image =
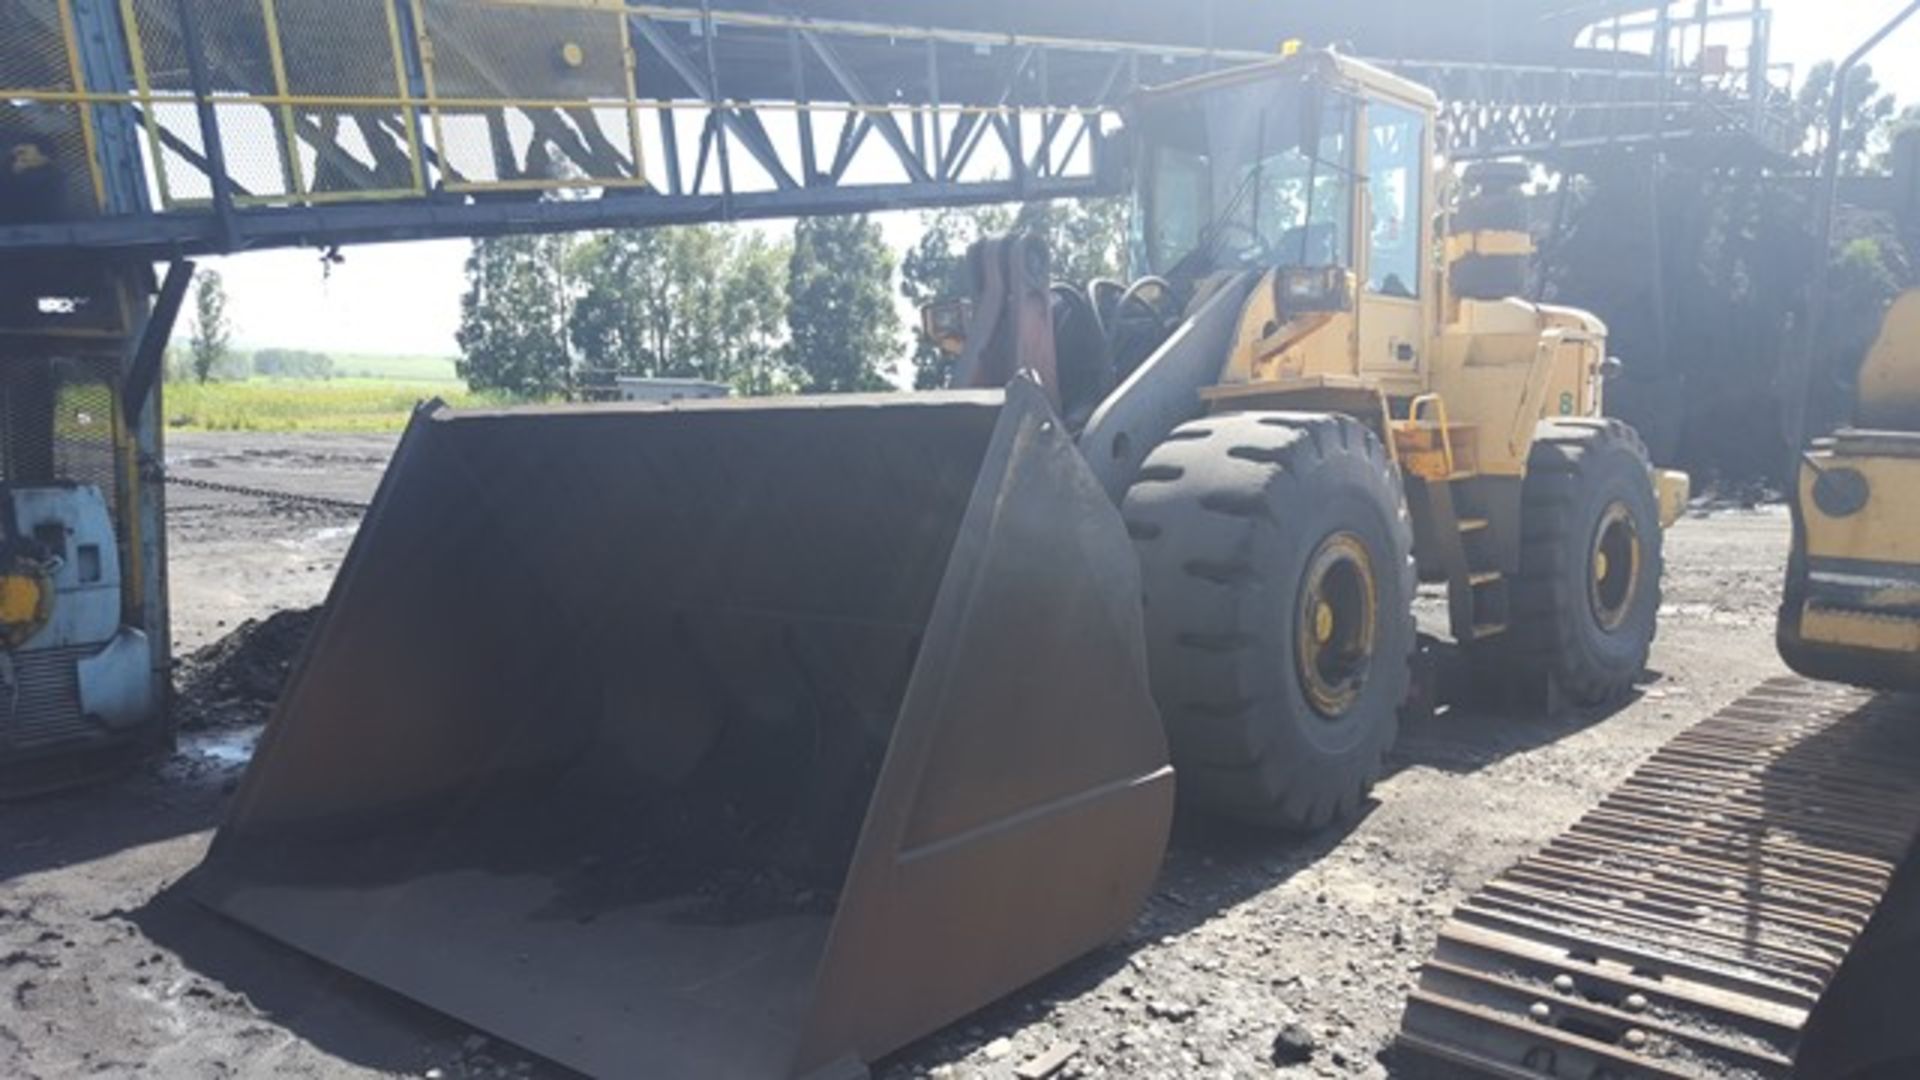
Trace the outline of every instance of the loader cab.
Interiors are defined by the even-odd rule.
[[[1143,113],[1145,146],[1138,196],[1136,257],[1147,272],[1172,279],[1190,278],[1219,270],[1283,267],[1351,270],[1357,164],[1353,134],[1356,101],[1302,80],[1278,78],[1196,90],[1168,99]]]
[[[1179,289],[1224,270],[1276,271],[1276,306],[1283,315],[1335,312],[1351,314],[1356,322],[1358,355],[1344,358],[1353,375],[1414,377],[1439,313],[1434,130],[1438,101],[1427,89],[1330,52],[1313,52],[1148,91],[1136,104],[1130,126],[1138,139],[1132,258],[1136,273],[1165,278]]]

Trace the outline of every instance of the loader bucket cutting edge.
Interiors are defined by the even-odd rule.
[[[1174,792],[1165,743],[1147,685],[1137,568],[1124,526],[1037,389],[1020,384],[1003,393],[468,414],[423,410],[408,431],[194,888],[211,907],[301,949],[571,1067],[596,1075],[792,1077],[870,1062],[1119,935],[1144,901],[1165,848]]]

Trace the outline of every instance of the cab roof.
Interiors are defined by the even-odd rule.
[[[1355,58],[1324,49],[1307,50],[1261,63],[1247,64],[1180,81],[1142,92],[1138,102],[1149,107],[1159,102],[1184,98],[1211,90],[1269,80],[1279,76],[1311,77],[1334,87],[1348,90],[1362,97],[1387,99],[1431,113],[1437,112],[1441,101],[1430,88]]]

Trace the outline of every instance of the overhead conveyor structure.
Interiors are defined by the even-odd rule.
[[[1520,18],[1473,55],[1435,36],[1429,53],[1383,31],[1361,37],[1326,4],[1304,4],[1298,21],[1209,22],[1258,29],[1256,40],[1068,4],[1047,15],[947,13],[941,5],[814,3],[804,13],[565,0],[22,0],[8,6],[0,49],[0,130],[50,145],[64,189],[40,211],[0,218],[0,253],[82,249],[163,256],[416,238],[794,216],[1090,195],[1121,190],[1123,165],[1109,150],[1123,104],[1142,87],[1270,57],[1291,37],[1393,52],[1376,62],[1441,94],[1455,159],[1578,154],[1646,142],[1784,149],[1777,71],[1757,43],[1743,68],[1710,51],[1684,64],[1635,53],[1627,33],[1574,50],[1564,16]],[[1550,63],[1528,58],[1539,39],[1561,41]],[[1755,10],[1754,41],[1765,41],[1764,11]]]

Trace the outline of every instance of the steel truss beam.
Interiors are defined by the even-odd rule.
[[[667,5],[629,4],[623,12],[635,75],[626,100],[452,102],[432,96],[421,76],[435,64],[414,31],[412,0],[393,0],[396,69],[409,74],[401,97],[344,105],[233,89],[230,43],[200,44],[195,12],[207,0],[174,0],[146,7],[184,46],[193,89],[167,97],[146,93],[39,95],[83,104],[97,117],[125,116],[123,145],[104,139],[97,156],[122,163],[166,149],[160,169],[180,171],[188,189],[210,191],[205,202],[154,211],[139,198],[90,220],[0,226],[0,254],[77,247],[174,257],[272,247],[829,214],[1113,193],[1125,186],[1106,145],[1129,99],[1140,88],[1270,56],[1255,52],[918,28]],[[1486,64],[1392,62],[1382,65],[1435,88],[1446,102],[1451,149],[1456,157],[1550,156],[1712,135],[1747,146],[1769,144],[1757,111],[1732,89],[1645,66],[1582,70]],[[297,163],[303,151],[366,191],[354,201],[256,194],[232,174],[236,133],[227,119],[250,102],[276,116],[280,159]],[[528,166],[491,183],[457,174],[440,139],[439,113],[484,117],[499,139],[519,129],[571,164],[572,173],[546,186]],[[407,163],[421,180],[413,192],[378,192],[379,177],[339,143],[348,124],[325,128],[304,116],[350,108],[378,115],[355,129],[379,160]],[[114,5],[90,3],[74,9],[101,22],[79,28],[90,41],[123,33]],[[604,136],[594,116],[610,109],[631,115],[631,144],[624,149]],[[154,121],[157,106],[189,106],[198,123],[177,130]],[[129,69],[93,84],[145,88],[142,74]],[[651,134],[643,163],[642,130]]]

